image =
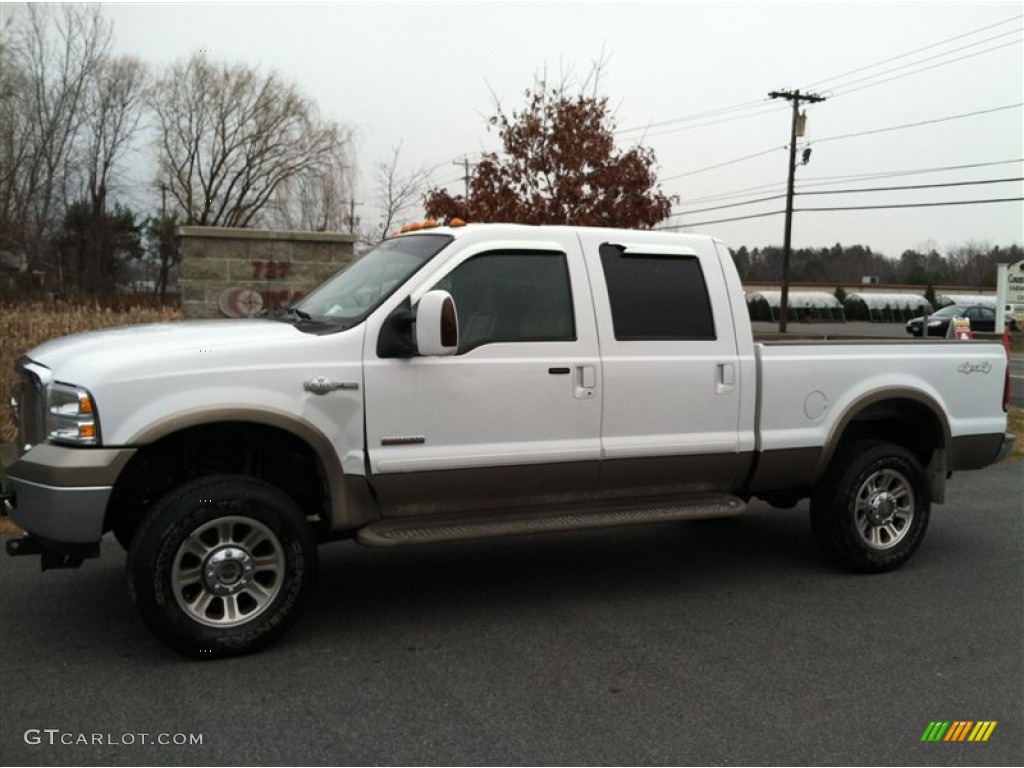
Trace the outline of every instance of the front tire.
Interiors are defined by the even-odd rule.
[[[820,546],[833,561],[857,571],[871,573],[893,570],[907,561],[920,545],[928,524],[931,506],[924,472],[915,456],[901,446],[878,440],[861,440],[840,448],[812,496],[810,505],[812,530]]]
[[[190,481],[158,500],[140,526],[129,548],[128,573],[130,595],[142,619],[161,642],[182,654],[202,658],[233,655],[258,650],[279,637],[297,619],[314,585],[317,565],[316,543],[311,528],[295,502],[279,489],[249,477],[224,475]]]

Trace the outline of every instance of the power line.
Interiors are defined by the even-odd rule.
[[[673,225],[669,225],[658,227],[659,230],[672,230],[713,224],[746,220],[784,214],[786,210],[781,210],[770,212],[730,218]]]
[[[1012,109],[1024,106],[1023,102],[998,107],[928,120],[859,132],[816,139],[813,143],[820,143],[861,136],[881,133],[939,123]]]
[[[840,194],[852,194],[870,192],[900,191],[933,188],[944,188],[1024,181],[1024,177],[1012,177],[1014,178],[995,179],[916,185],[906,185],[881,187],[816,191],[806,192],[794,192],[799,196],[806,196]],[[784,194],[764,197],[718,206],[713,206],[692,210],[673,210],[672,215],[689,215],[746,206],[784,198]]]
[[[843,91],[830,93],[830,97],[844,96],[871,87],[907,77],[978,56],[1011,46],[1021,44],[1024,40],[1016,40],[1004,44],[953,59],[899,75]]]
[[[912,123],[817,139],[813,143],[819,143],[881,133],[926,125],[939,123],[1007,110],[1024,106],[1024,102],[988,109]],[[742,162],[772,153],[785,147],[776,147],[737,158],[713,165],[661,178],[660,181],[664,182],[702,173]]]
[[[721,200],[735,199],[753,193],[761,193],[785,191],[785,186],[781,186],[776,182],[745,188],[697,198],[688,199],[685,204],[690,205],[707,202],[713,202]]]
[[[912,185],[836,190],[828,190],[795,193],[802,196],[861,193],[866,192],[876,192],[940,188],[1005,183],[1024,181],[1024,177],[1014,177],[1012,178],[976,180],[972,181],[954,182],[932,184]]]
[[[746,119],[764,114],[772,113],[782,111],[779,107],[769,107],[751,113],[685,126],[665,130],[645,135],[644,138],[652,138],[696,129]]]
[[[1024,18],[1024,14],[1020,14],[999,22],[949,38],[884,59],[810,84],[804,87],[806,89],[830,82],[886,65],[891,62],[953,42],[999,27],[1016,22],[1019,18]],[[615,130],[615,135],[645,131],[656,128],[710,118],[728,114],[753,110],[766,103],[763,99],[745,101],[713,110],[708,110],[693,113],[676,118]],[[930,60],[995,40],[1010,35],[1017,34],[1018,29],[943,52],[930,57],[909,62],[902,66],[886,72],[880,72],[852,82],[834,86],[833,88],[842,89],[849,85],[910,67],[915,66]],[[709,125],[714,125],[735,120],[740,120],[769,112],[777,112],[777,109],[759,110],[751,114],[734,116],[722,121],[716,121],[690,126],[685,126],[675,130],[659,132],[651,135],[659,136]],[[962,56],[952,60],[940,62],[937,68],[969,56]],[[877,83],[873,83],[863,86],[865,88],[884,83],[898,78],[891,78]],[[978,51],[972,55],[981,55],[997,48],[991,48],[983,51]],[[836,95],[845,95],[861,88],[856,88]],[[906,77],[919,73],[911,72],[897,77]],[[1016,41],[1006,45],[1017,45]],[[919,71],[923,72],[934,67]]]
[[[916,175],[953,170],[969,169],[1024,162],[1024,158],[1019,158],[1008,160],[937,167],[919,169],[912,169],[897,171],[879,171],[862,174],[812,177],[807,177],[804,181],[819,182],[821,183],[806,184],[802,186],[823,186],[856,179],[869,179]]]
[[[1018,202],[1024,201],[1024,196],[1023,197],[1005,198],[974,200],[946,201],[942,202],[857,206],[802,208],[794,210],[794,213],[865,210],[897,209],[910,208],[935,207]],[[779,210],[745,216],[672,225],[659,226],[657,230],[674,230],[714,224],[754,219],[784,214],[786,210]]]
[[[708,110],[648,124],[629,128],[619,129],[614,132],[616,135],[626,133],[649,130],[655,128],[687,121],[706,118],[737,111],[741,111],[765,105],[765,100],[756,100],[717,109]]]
[[[751,205],[763,202],[786,198],[785,194],[759,198],[748,201],[735,203],[724,205],[686,211],[673,211],[673,215],[690,215],[698,213],[707,212]],[[821,194],[819,193],[809,193],[812,194]]]
[[[755,100],[715,109],[702,111],[656,122],[616,130],[615,135],[641,131],[730,113],[746,111],[765,104],[764,100]],[[1024,18],[1023,14],[1007,20],[973,30],[942,41],[842,73],[811,84],[804,88],[809,88],[839,79],[935,48],[960,39]],[[1010,35],[1017,34],[1019,30],[1007,32],[923,59],[905,64],[884,72],[879,72],[854,81],[831,87],[841,89],[849,85],[913,66]],[[752,116],[760,112],[731,118],[738,119]],[[666,131],[653,135],[662,135],[675,131]],[[992,48],[975,54],[987,53]],[[683,130],[698,126],[686,126]],[[714,122],[707,125],[718,124]],[[766,111],[778,111],[774,109]]]
[[[702,173],[762,156],[784,149],[786,147],[774,147],[766,150],[713,165],[678,174],[660,179],[662,182]]]
[[[744,112],[766,105],[765,100],[753,100],[724,107],[687,114],[679,117],[616,130],[615,135],[645,131],[655,128],[698,120],[736,112]],[[895,56],[867,65],[862,66],[807,85],[804,89],[810,88],[855,74],[965,38],[1024,18],[1023,14],[989,25]],[[723,120],[716,120],[655,133],[649,136],[659,136],[733,121],[780,110],[776,108],[756,110],[747,114],[734,115]],[[895,71],[994,40],[1018,32],[1015,30],[983,40],[890,70]],[[854,83],[880,76],[887,72],[880,72],[852,82],[832,87],[841,89]],[[863,86],[865,88],[917,73],[916,71]],[[970,57],[966,56],[919,70],[923,71]],[[969,56],[980,55],[1004,46],[974,53]],[[856,88],[832,96],[844,95],[862,89]],[[1017,44],[1016,40],[1006,45]]]
[[[872,64],[863,66],[810,84],[804,88],[812,88],[831,81],[843,78],[849,75],[854,74],[904,58],[966,37],[1019,20],[1024,17],[1024,13],[1014,17],[949,38]]]
[[[925,203],[915,203],[880,205],[808,208],[796,209],[796,212],[813,212],[836,211],[867,210],[950,206],[1015,202],[1024,201],[1024,197],[1017,197],[1013,198],[1006,198],[952,201]]]
[[[895,72],[948,56],[954,53],[981,45],[1007,36],[1020,34],[1020,30],[1016,29],[963,46],[896,67],[859,78],[845,83],[841,83],[830,88],[841,90],[848,86],[876,78],[889,73]],[[997,46],[985,51],[979,51],[971,55],[978,55],[1004,46]],[[951,63],[965,57],[959,57],[941,64]],[[1005,45],[1015,44],[1020,41],[1013,41]]]
[[[877,171],[861,174],[854,174],[831,176],[805,177],[803,182],[798,183],[797,191],[807,188],[839,184],[849,181],[879,179],[928,174],[946,171],[972,169],[1024,162],[1024,158],[1017,159],[925,168],[896,170],[892,171]],[[777,182],[764,184],[721,192],[687,200],[687,205],[733,199],[750,194],[772,192],[784,190]]]

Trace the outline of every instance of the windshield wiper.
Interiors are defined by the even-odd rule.
[[[290,307],[277,317],[280,319],[284,319],[290,316],[304,322],[320,322],[314,320],[310,314],[294,307]]]

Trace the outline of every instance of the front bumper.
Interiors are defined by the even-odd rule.
[[[34,536],[62,544],[95,544],[102,538],[107,504],[117,477],[136,450],[132,449],[67,448],[49,445],[37,445],[7,468],[7,494],[4,503],[8,513],[14,523]]]

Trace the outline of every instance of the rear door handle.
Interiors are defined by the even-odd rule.
[[[580,382],[582,387],[588,389],[592,389],[596,387],[596,371],[594,366],[589,365],[579,366],[580,374]]]
[[[576,366],[574,393],[576,399],[586,400],[595,398],[596,382],[596,368],[592,365]]]
[[[732,391],[735,386],[735,367],[733,363],[718,363],[716,366],[716,380],[715,384],[716,390],[716,394],[723,394]]]

